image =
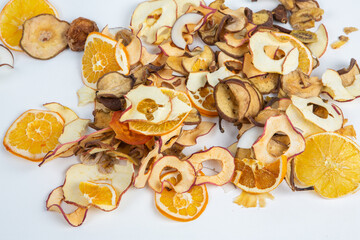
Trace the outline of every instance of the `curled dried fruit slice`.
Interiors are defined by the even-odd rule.
[[[48,14],[42,14],[25,21],[23,27],[23,34],[20,43],[21,48],[31,57],[43,60],[49,59],[54,57],[67,48],[67,44],[66,33],[69,28],[69,23],[62,21],[58,20],[54,15]]]
[[[208,150],[196,153],[192,155],[187,159],[194,167],[198,175],[197,176],[195,184],[199,185],[207,183],[216,185],[221,186],[229,182],[233,175],[235,167],[233,155],[226,149],[221,147],[213,147]],[[222,170],[218,174],[210,176],[203,175],[198,173],[203,169],[203,162],[207,161],[212,160],[220,161],[222,166]]]
[[[186,222],[194,220],[198,218],[202,214],[206,207],[208,202],[208,195],[206,185],[199,186],[192,186],[187,192],[183,193],[178,193],[171,188],[166,187],[161,193],[155,193],[155,201],[156,207],[160,213],[169,218],[177,221]],[[161,181],[167,181],[171,183],[171,185],[176,185],[181,179],[181,175],[177,172],[169,172],[161,177]]]
[[[288,74],[281,77],[281,85],[283,91],[290,97],[294,95],[298,96],[303,98],[316,97],[321,93],[323,87],[322,84],[321,80],[317,77],[310,77],[306,75],[301,71],[300,70],[296,70]]]
[[[305,141],[302,135],[294,129],[286,115],[278,115],[280,116],[271,117],[267,120],[265,125],[263,134],[253,146],[253,149],[257,160],[265,164],[273,163],[277,161],[277,157],[270,154],[267,148],[269,142],[274,135],[274,134],[279,133],[285,134],[289,137],[290,145],[288,149],[282,154],[288,158],[294,157],[304,151],[305,147]]]
[[[195,169],[189,161],[185,160],[181,160],[174,156],[165,156],[156,161],[153,165],[150,176],[148,180],[149,185],[155,192],[159,193],[163,192],[165,187],[169,187],[173,188],[175,192],[180,193],[184,193],[188,191],[193,185],[195,181],[196,177]],[[165,168],[173,168],[177,170],[181,175],[181,180],[174,185],[170,182],[161,179],[161,174]]]
[[[342,80],[342,83],[344,87],[347,87],[353,85],[354,81],[355,81],[357,76],[360,75],[360,69],[358,65],[356,60],[352,58],[350,62],[350,64],[348,68],[344,68],[340,70],[338,70],[338,74],[339,73]]]
[[[185,70],[189,73],[197,72],[202,71],[207,71],[210,65],[215,59],[215,55],[213,51],[209,46],[205,45],[203,51],[190,58],[183,58],[182,60],[182,64]]]
[[[4,66],[8,66],[12,68],[14,68],[14,57],[12,53],[8,48],[1,44],[0,45],[0,67]]]
[[[134,174],[134,170],[133,166],[130,162],[126,161],[125,165],[115,164],[112,173],[105,174],[100,172],[97,165],[90,166],[82,164],[77,164],[70,167],[66,173],[66,178],[63,187],[65,201],[83,207],[88,207],[92,205],[106,211],[111,211],[117,208],[122,195],[126,192],[132,182]],[[110,205],[108,201],[108,198],[112,199],[114,194],[116,195],[115,201],[111,201]],[[95,202],[92,200],[95,195],[99,201]],[[102,186],[102,184],[108,184],[107,186]],[[106,187],[103,191],[102,187]],[[93,196],[89,194],[96,194]],[[87,186],[90,189],[86,189]]]
[[[343,126],[343,116],[341,110],[337,106],[326,103],[319,97],[314,97],[306,99],[295,96],[292,96],[291,100],[294,106],[303,114],[304,118],[318,126],[326,131],[335,131],[339,129]],[[322,116],[323,115],[317,116],[319,115],[314,113],[315,107],[323,110],[326,113]]]
[[[326,29],[324,25],[322,24],[321,24],[316,32],[317,37],[318,41],[313,43],[307,44],[307,46],[315,57],[320,58],[323,56],[326,51],[328,44],[329,39],[328,38],[328,34]]]
[[[196,26],[195,31],[201,27],[204,16],[200,14],[194,13],[186,13],[177,19],[174,24],[171,31],[171,38],[173,43],[178,47],[182,49],[185,49],[188,43],[184,40],[183,35],[183,29],[184,31],[186,25],[189,24],[195,24]]]
[[[128,75],[130,71],[130,56],[128,52],[126,47],[122,44],[122,41],[118,41],[115,48],[115,58],[120,68],[121,69],[117,71],[125,75]]]
[[[184,146],[191,146],[196,145],[197,141],[197,138],[205,135],[209,133],[213,128],[216,124],[215,123],[203,121],[195,128],[190,130],[183,130],[180,135],[176,142],[176,143],[181,145]]]
[[[262,162],[255,159],[243,158],[245,159],[239,159],[235,158],[235,174],[232,181],[235,185],[244,191],[251,193],[264,193],[269,192],[275,189],[283,180],[285,176],[287,167],[287,158],[282,155],[278,160],[272,163],[265,164]]]
[[[96,95],[96,91],[91,88],[88,87],[84,85],[84,86],[77,91],[78,101],[78,106],[83,106],[90,103],[94,103],[95,101]]]
[[[28,110],[15,120],[13,124],[8,129],[4,138],[3,144],[8,151],[23,158],[33,161],[41,161],[46,154],[48,152],[54,149],[59,143],[58,139],[63,132],[64,126],[64,121],[58,113],[50,111],[32,110]]]
[[[59,187],[55,189],[50,193],[46,202],[46,207],[48,211],[54,211],[62,214],[67,222],[71,225],[71,226],[76,227],[80,226],[85,220],[88,209],[88,208],[79,207],[74,211],[70,213],[65,213],[65,212],[61,206],[64,200],[63,189],[62,191],[62,186]]]

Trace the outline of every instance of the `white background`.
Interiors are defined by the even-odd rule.
[[[240,193],[240,189],[225,193],[221,187],[209,187],[209,205],[200,218],[193,222],[185,223],[174,222],[162,216],[155,208],[153,201],[153,193],[150,189],[130,190],[124,195],[118,209],[109,213],[91,209],[83,225],[77,228],[70,227],[59,214],[46,211],[45,201],[50,191],[63,183],[66,169],[77,162],[76,158],[54,160],[40,168],[36,164],[14,156],[7,152],[1,144],[0,149],[0,239],[18,239],[144,239],[223,239],[227,238],[238,239],[360,239],[360,193],[336,200],[326,200],[311,192],[292,192],[284,181],[273,193],[275,200],[269,201],[266,208],[245,209],[231,202]],[[82,86],[80,69],[82,54],[66,50],[55,58],[47,61],[34,60],[23,53],[15,53],[15,70],[0,69],[0,133],[1,139],[10,125],[20,114],[29,109],[42,109],[42,104],[55,101],[74,109],[82,118],[91,118],[92,106],[78,108],[76,92]],[[129,25],[131,14],[140,0],[51,0],[62,19],[70,22],[80,16],[89,18],[97,22],[101,30],[107,23],[112,27]],[[323,20],[328,30],[331,44],[342,33],[343,27],[350,26],[360,27],[359,14],[360,2],[352,0],[319,0],[321,7],[326,11]],[[350,42],[338,50],[330,49],[321,59],[321,66],[313,74],[319,76],[327,68],[339,69],[348,66],[351,56],[360,61],[360,31],[350,35]],[[205,145],[209,147],[215,145],[227,146],[236,140],[236,131],[230,128],[225,134],[220,134],[216,130],[201,140],[199,145],[191,150],[198,151]],[[275,0],[260,0],[256,3],[246,0],[226,0],[227,5],[232,8],[249,6],[254,10],[271,9],[279,3]],[[339,104],[360,135],[360,99],[349,103]],[[0,8],[4,7],[6,0],[1,0]]]

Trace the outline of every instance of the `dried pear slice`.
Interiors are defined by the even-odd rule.
[[[216,107],[217,110],[220,117],[225,120],[229,122],[236,122],[238,118],[238,113],[237,115],[238,110],[237,101],[235,101],[235,98],[230,88],[227,84],[223,83],[218,83],[220,84],[217,84],[214,90],[214,96]],[[247,97],[247,99],[249,94],[248,94],[247,90],[243,87],[242,86],[243,91]]]
[[[21,48],[30,56],[37,59],[46,60],[54,57],[67,48],[68,44],[66,34],[69,28],[70,24],[65,21],[61,21],[54,16],[50,14],[41,14],[25,21],[23,27],[23,34],[20,43]]]
[[[215,123],[203,121],[195,128],[190,130],[184,130],[180,135],[176,142],[176,143],[186,147],[191,146],[193,146],[197,144],[197,140],[199,137],[207,135],[213,128],[216,124]]]

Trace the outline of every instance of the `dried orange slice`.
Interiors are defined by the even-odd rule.
[[[294,159],[295,167],[295,175],[300,182],[308,186],[314,186],[314,190],[322,196],[326,198],[335,198],[353,193],[359,189],[360,181],[360,147],[353,141],[337,133],[325,132],[312,135],[306,139],[306,146],[305,151]]]
[[[173,220],[184,222],[195,220],[197,218],[202,214],[206,207],[208,202],[208,195],[206,186],[207,185],[203,184],[198,186],[194,186],[187,192],[181,194],[177,193],[172,189],[166,188],[160,193],[155,193],[155,200],[156,208],[165,216]],[[169,172],[162,176],[161,181],[169,181],[173,186],[181,179],[181,175],[177,172]]]
[[[96,84],[100,77],[107,73],[114,71],[121,71],[121,68],[118,63],[115,56],[115,51],[117,42],[114,40],[100,33],[95,32],[90,34],[87,38],[85,45],[84,54],[82,60],[82,78],[85,85],[93,89],[96,89]]]
[[[308,75],[310,75],[313,69],[313,59],[312,54],[308,47],[303,43],[295,37],[291,35],[279,32],[273,32],[274,35],[278,38],[283,41],[289,41],[298,49],[299,53],[299,63],[298,68],[304,73]]]
[[[26,20],[36,16],[40,14],[50,14],[54,15],[58,17],[58,14],[56,10],[48,1],[44,0],[12,0],[7,3],[3,9],[0,14],[0,38],[5,45],[9,48],[16,51],[22,51],[19,45],[23,30],[22,28],[23,24]]]
[[[188,97],[185,93],[176,91],[171,89],[161,88],[161,91],[166,95],[170,97],[172,105],[172,110],[169,116],[165,122],[159,123],[155,123],[139,121],[128,121],[130,129],[136,132],[140,133],[144,135],[159,136],[164,135],[174,130],[182,124],[191,111],[191,103]]]
[[[191,101],[194,106],[201,114],[205,116],[212,117],[218,116],[218,113],[216,109],[215,100],[213,92],[214,92],[214,88],[210,86],[206,85],[206,86],[199,88],[198,91],[194,92],[188,90],[188,95]]]
[[[63,132],[64,126],[64,121],[59,114],[51,111],[33,110],[28,110],[17,119],[14,122],[7,131],[3,143],[6,149],[13,154],[32,161],[41,161],[46,154],[48,152],[54,149],[59,144],[58,140]]]
[[[83,193],[84,197],[88,200],[90,204],[99,205],[106,205],[115,206],[117,197],[116,196],[116,192],[114,188],[111,184],[105,183],[99,183],[88,181],[86,182],[80,182],[79,187],[80,191]]]
[[[251,159],[245,158],[241,160],[235,158],[235,173],[234,177],[232,181],[235,185],[244,191],[251,193],[264,193],[269,192],[275,189],[283,180],[286,174],[287,166],[287,159],[283,154],[278,160],[272,163],[265,164],[255,159]]]

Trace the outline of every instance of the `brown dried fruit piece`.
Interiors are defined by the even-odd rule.
[[[74,51],[83,51],[87,37],[91,32],[98,32],[99,30],[98,26],[97,25],[94,21],[81,17],[79,17],[71,22],[70,26],[66,34],[66,36],[70,49]]]
[[[110,127],[109,126],[109,124],[112,118],[112,112],[104,112],[106,111],[99,109],[97,109],[93,111],[94,118],[94,122],[93,122],[88,125],[94,129],[99,130]]]
[[[281,82],[282,90],[290,97],[294,95],[304,98],[314,97],[318,96],[321,92],[322,88],[322,84],[321,80],[317,77],[310,77],[306,75],[299,70],[297,70],[281,77]]]
[[[290,16],[290,23],[293,28],[303,30],[311,28],[315,26],[315,21],[316,21],[320,20],[322,15],[324,14],[324,10],[319,8],[305,8],[307,9],[302,9],[298,11],[297,11]]]
[[[299,8],[295,10],[301,9],[312,8],[319,8],[320,6],[318,2],[314,0],[295,0],[296,7]]]
[[[286,9],[284,5],[280,4],[273,10],[272,11],[273,19],[282,23],[286,23],[285,24],[288,22],[288,18]]]
[[[250,10],[248,17],[250,17],[249,21],[254,24],[260,26],[272,26],[273,24],[273,17],[272,12],[265,10],[261,10],[261,11],[254,13],[253,14]]]
[[[291,11],[292,10],[295,8],[295,4],[296,0],[279,0],[280,3],[283,4],[286,9]]]
[[[343,30],[346,35],[347,33],[347,35],[353,32],[359,31],[358,30],[358,28],[354,27],[345,27]]]
[[[54,16],[50,14],[41,14],[25,21],[23,27],[23,34],[20,43],[21,48],[30,56],[37,59],[46,60],[54,57],[64,50],[67,46],[67,40],[65,35],[69,28],[69,23],[62,21],[58,19]]]
[[[356,75],[359,75],[360,73],[360,69],[358,65],[356,60],[353,57],[350,62],[350,64],[348,68],[344,68],[340,70],[336,71],[339,73],[342,80],[342,85],[345,87],[351,86],[354,82],[356,79]]]
[[[331,47],[334,49],[338,49],[348,42],[349,41],[349,37],[347,37],[343,35],[341,35],[340,37],[339,35],[339,40],[331,44]]]
[[[318,41],[317,34],[314,33],[309,31],[301,30],[293,30],[290,34],[292,35],[301,41],[301,42],[306,43],[313,43]]]
[[[260,92],[262,94],[266,94],[273,93],[277,92],[279,84],[280,76],[279,74],[274,73],[270,73],[265,75],[251,78],[250,80]]]

